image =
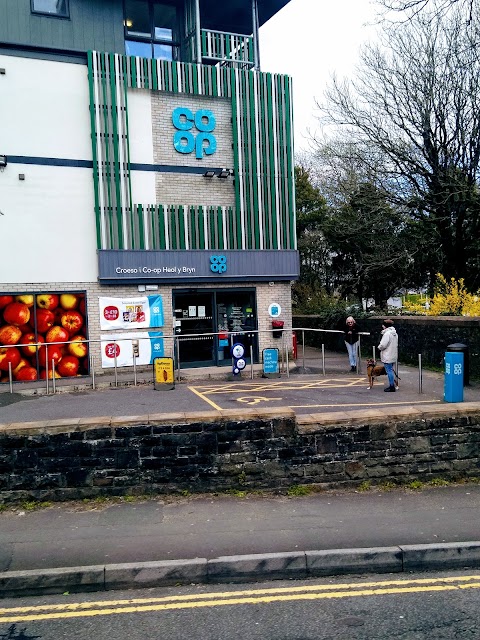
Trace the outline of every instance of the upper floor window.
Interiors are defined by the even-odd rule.
[[[68,0],[31,0],[31,9],[33,13],[37,13],[45,15],[61,17],[69,17],[69,13]]]
[[[125,42],[127,55],[132,55],[150,58],[156,58],[170,60],[176,59],[179,42],[178,15],[176,5],[167,1],[159,2],[155,0],[125,0]]]

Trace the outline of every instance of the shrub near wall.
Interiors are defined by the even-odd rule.
[[[222,491],[232,489],[276,489],[296,484],[319,483],[326,486],[349,485],[367,480],[379,483],[391,478],[407,482],[414,479],[449,478],[479,475],[480,410],[477,402],[460,407],[429,408],[430,415],[417,408],[404,408],[402,418],[392,419],[386,409],[384,417],[360,418],[323,414],[295,417],[292,411],[265,412],[261,418],[257,411],[238,419],[213,413],[181,422],[157,421],[152,424],[115,420],[108,427],[102,418],[96,426],[91,418],[70,427],[62,421],[37,426],[4,425],[0,427],[0,503],[28,500],[65,500],[107,495]]]
[[[463,343],[469,347],[470,369],[470,378],[480,380],[480,318],[476,317],[391,316],[394,320],[396,329],[399,336],[399,358],[402,363],[418,365],[418,354],[422,354],[423,366],[443,367],[443,360],[445,352],[447,346],[454,343]],[[372,352],[372,345],[377,346],[381,337],[380,333],[383,316],[376,316],[359,320],[359,325],[362,331],[370,332],[371,336],[362,336],[361,340],[363,357],[368,357]],[[343,337],[339,334],[308,333],[308,330],[305,334],[305,343],[314,346],[320,347],[323,341],[327,350],[344,351]],[[293,327],[305,327],[331,329],[336,327],[323,327],[321,316],[295,316],[293,318]]]

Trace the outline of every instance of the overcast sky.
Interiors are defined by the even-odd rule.
[[[295,148],[297,152],[308,147],[308,139],[307,129],[313,130],[318,126],[314,117],[315,108],[314,97],[321,98],[326,84],[334,71],[340,76],[351,75],[358,56],[358,49],[363,42],[374,39],[374,28],[365,24],[373,22],[374,8],[370,0],[290,0],[289,4],[260,29],[260,51],[262,71],[285,73],[293,77],[295,136]]]

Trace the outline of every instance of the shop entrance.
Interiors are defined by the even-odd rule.
[[[178,357],[182,367],[226,366],[231,364],[230,347],[232,342],[241,342],[245,347],[246,363],[250,363],[252,354],[254,364],[258,359],[258,335],[250,332],[257,330],[257,315],[254,289],[190,290],[173,290],[173,300],[175,335],[182,337],[178,341]],[[206,335],[219,332],[218,336]],[[234,333],[229,337],[228,332]]]

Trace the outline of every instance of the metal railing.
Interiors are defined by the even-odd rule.
[[[243,67],[248,68],[255,65],[254,55],[253,36],[201,29],[201,49],[202,59],[223,63],[234,63]]]
[[[175,364],[175,376],[177,381],[181,381],[182,364],[180,357],[180,342],[203,338],[212,340],[212,347],[219,347],[219,338],[227,336],[230,350],[235,341],[241,341],[241,336],[248,336],[249,340],[255,336],[266,335],[265,348],[279,348],[279,372],[290,376],[290,361],[293,354],[292,336],[301,334],[301,352],[296,354],[297,367],[304,372],[308,372],[305,339],[306,332],[317,334],[344,334],[341,330],[318,329],[306,327],[283,327],[280,339],[275,337],[280,329],[226,331],[186,334],[168,334],[157,337],[166,343],[170,342],[170,347],[164,357],[172,357]],[[113,344],[112,367],[102,365],[103,371],[102,376],[107,376],[109,370],[113,369],[114,387],[119,386],[119,370],[127,372],[128,383],[132,382],[129,374],[133,373],[133,385],[138,386],[138,366],[144,367],[143,371],[152,370],[152,363],[138,365],[138,350],[132,347],[134,342],[140,343],[143,339],[151,342],[152,338],[148,334],[143,337],[135,337],[115,338],[107,336],[100,339],[81,341],[88,346],[89,373],[80,377],[84,379],[91,378],[91,386],[94,390],[97,385],[97,357],[91,353],[93,346],[98,345],[99,352],[108,345]],[[79,341],[64,341],[66,342],[37,343],[23,343],[12,345],[0,345],[0,349],[28,347],[45,350],[45,394],[56,393],[58,382],[55,358],[48,358],[48,348],[55,346],[65,347]],[[7,372],[10,393],[14,392],[13,385],[18,384],[23,389],[28,389],[30,381],[33,388],[40,388],[44,380],[24,381],[15,381],[11,362],[9,362]],[[124,342],[132,342],[131,364],[118,365],[117,344]],[[250,360],[250,379],[254,378],[255,368],[262,367],[261,354],[259,354],[258,363],[254,363],[255,356],[253,344],[250,344],[246,358]],[[356,372],[361,374],[361,336],[369,336],[369,332],[361,332],[357,343]],[[326,376],[326,358],[325,345],[322,340],[320,347],[322,376]],[[423,380],[422,357],[419,353],[418,358],[419,384],[418,392],[423,394]],[[61,385],[66,381],[78,381],[78,377],[61,377]],[[376,350],[373,346],[373,358],[376,359]],[[315,363],[319,357],[315,352]],[[398,377],[398,363],[395,371]],[[219,365],[219,369],[228,367]],[[183,371],[190,368],[185,366]]]

